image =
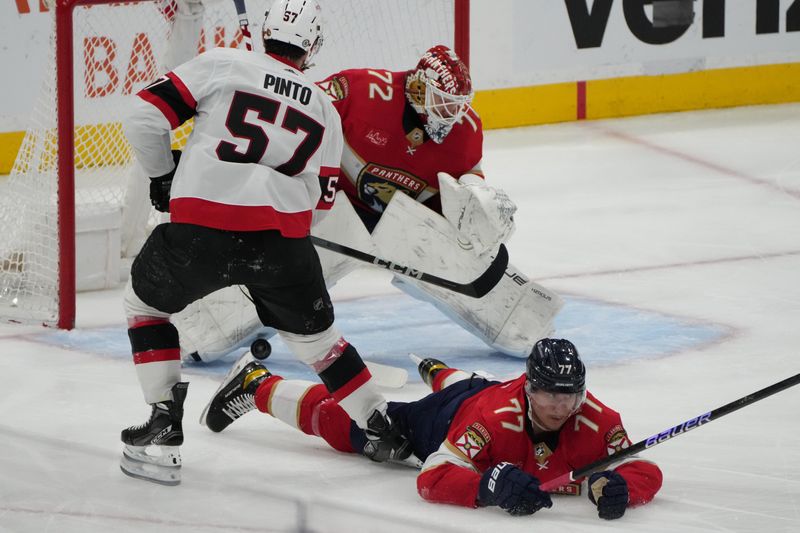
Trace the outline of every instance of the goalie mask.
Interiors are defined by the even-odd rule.
[[[526,362],[526,377],[525,390],[529,405],[528,414],[531,421],[535,426],[546,431],[556,431],[561,427],[568,417],[575,413],[582,405],[586,397],[585,377],[586,371],[576,348],[570,341],[562,339],[541,339],[535,345]]]
[[[425,130],[434,142],[442,143],[453,127],[467,112],[473,96],[470,74],[467,67],[452,50],[445,46],[439,45],[428,50],[419,62],[414,70],[408,73],[406,80],[406,96],[416,112],[423,118]]]
[[[310,60],[321,48],[323,41],[321,8],[316,0],[276,0],[266,14],[262,29],[262,36],[264,40],[272,39],[293,45],[305,51],[307,55],[302,66],[301,71],[311,67]]]

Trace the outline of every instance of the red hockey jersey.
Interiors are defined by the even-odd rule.
[[[407,72],[393,72],[377,69],[344,70],[318,83],[332,98],[342,120],[345,143],[341,166],[344,176],[339,183],[354,205],[380,216],[395,192],[400,190],[438,212],[440,208],[437,172],[446,172],[457,178],[469,172],[481,175],[480,164],[482,156],[482,124],[476,113],[471,109],[461,122],[455,126],[441,144],[434,143],[424,131],[422,121],[405,98],[405,81]]]
[[[630,445],[619,414],[606,406],[589,393],[583,406],[567,420],[560,431],[535,436],[527,413],[528,405],[524,391],[525,375],[516,379],[492,386],[463,402],[451,423],[447,438],[436,452],[429,456],[417,480],[418,491],[423,498],[430,501],[475,507],[482,472],[503,461],[512,463],[544,482],[577,468],[584,466]],[[661,470],[650,461],[634,458],[613,468],[627,480],[630,506],[640,505],[651,501],[662,484]],[[560,488],[562,493],[579,493],[579,484]]]

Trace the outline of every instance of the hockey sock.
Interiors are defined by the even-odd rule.
[[[334,399],[361,428],[366,428],[369,417],[376,411],[385,412],[386,408],[386,400],[370,384],[371,375],[360,356],[355,348],[341,337],[323,360],[315,364],[314,368]]]
[[[431,385],[432,392],[437,392],[452,384],[465,379],[469,379],[473,374],[452,368],[445,368],[438,371],[434,376]]]
[[[322,437],[334,449],[344,452],[353,452],[350,437],[351,418],[332,398],[324,385],[298,380],[285,380],[277,376],[271,376],[260,385],[255,396],[256,408],[310,435]]]
[[[134,362],[138,378],[147,403],[151,404],[172,399],[171,389],[181,378],[180,350],[177,330],[166,318],[148,317],[135,317],[129,320],[128,336],[130,340]]]
[[[274,416],[270,408],[270,403],[273,392],[274,393],[276,385],[284,379],[280,376],[272,375],[262,382],[258,387],[254,396],[254,402],[257,409],[262,412]]]

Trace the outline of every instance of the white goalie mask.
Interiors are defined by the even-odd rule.
[[[425,122],[425,130],[434,142],[441,143],[455,124],[459,122],[467,112],[473,96],[470,74],[467,67],[451,49],[439,44],[427,51],[414,70],[407,75],[406,84],[406,96],[417,113],[422,116]]]
[[[319,50],[323,44],[322,21],[322,12],[317,0],[276,0],[267,12],[262,28],[262,36],[264,40],[273,39],[299,47],[307,53],[302,70],[309,68],[311,59]]]

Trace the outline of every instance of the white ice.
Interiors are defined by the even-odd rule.
[[[130,359],[75,348],[100,328],[124,325],[120,290],[79,294],[77,329],[66,336],[76,342],[59,345],[43,341],[41,328],[0,326],[0,531],[443,531],[643,531],[798,532],[800,523],[800,387],[786,390],[643,453],[663,469],[665,484],[655,500],[612,523],[601,521],[587,498],[559,497],[552,509],[515,519],[498,509],[468,509],[426,503],[415,494],[415,470],[372,464],[360,457],[340,454],[262,414],[252,412],[219,435],[195,423],[219,378],[219,373],[186,373],[191,382],[186,408],[183,483],[177,487],[164,487],[126,477],[119,472],[119,430],[148,417]],[[620,412],[634,442],[800,372],[800,105],[781,105],[566,124],[487,132],[484,165],[489,181],[506,189],[519,206],[517,230],[509,245],[512,261],[528,275],[571,300],[590,300],[602,307],[625,309],[634,317],[654,314],[722,332],[711,342],[687,343],[675,336],[632,359],[589,365],[591,391]],[[404,298],[378,273],[345,279],[332,293],[343,309],[364,295],[379,296],[376,305],[387,309]],[[625,320],[606,328],[594,326],[591,310],[566,333],[583,338],[578,348],[589,352],[594,341],[606,351],[630,349]],[[417,336],[414,324],[394,328],[388,318],[376,323],[365,318],[364,330],[386,330],[386,349],[404,359],[402,339]],[[415,399],[425,394],[424,386],[414,379],[405,389],[385,391],[391,399]],[[498,357],[487,349],[482,357],[489,363]]]

